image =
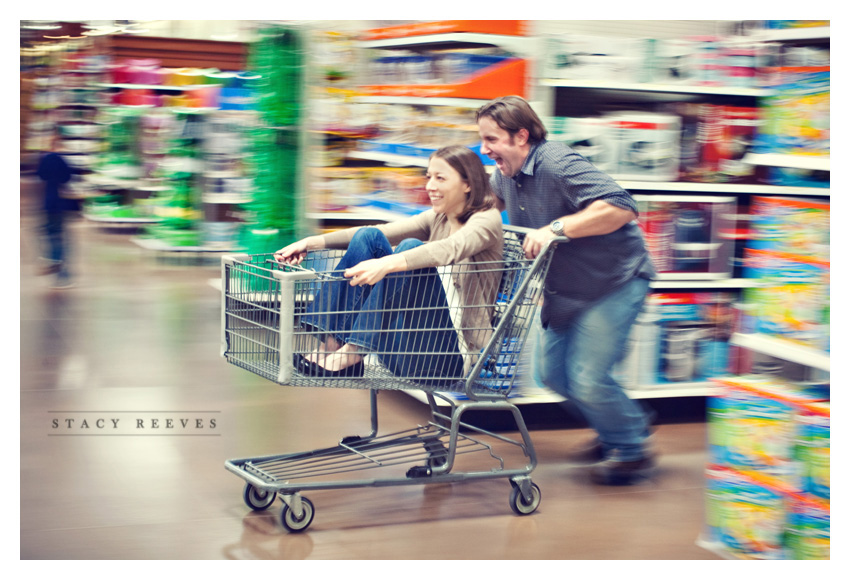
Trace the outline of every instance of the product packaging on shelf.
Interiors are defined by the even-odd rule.
[[[807,406],[800,416],[797,441],[797,458],[800,463],[801,487],[803,492],[819,500],[830,501],[830,403],[826,401],[813,403]]]
[[[734,241],[732,233],[736,227],[736,199],[732,197],[698,196],[634,195],[639,211],[639,224],[642,229],[654,265],[660,279],[672,279],[684,276],[718,278],[732,276]]]
[[[762,99],[763,122],[757,137],[757,152],[817,156],[828,156],[830,152],[830,70],[827,66],[812,66],[786,67],[775,69],[765,82],[772,93]]]
[[[700,292],[696,293],[652,293],[631,330],[625,357],[616,370],[617,377],[626,388],[649,389],[672,387],[688,382],[697,382],[727,374],[729,366],[729,342],[732,318],[732,295],[727,293]]]
[[[601,116],[573,117],[553,117],[546,120],[550,140],[564,142],[586,158],[598,168],[618,179],[654,181],[675,181],[679,174],[680,154],[681,118],[676,115],[635,111],[619,111]]]
[[[771,375],[748,375],[718,379],[719,394],[708,399],[708,439],[709,461],[706,490],[708,530],[711,541],[719,544],[727,551],[738,557],[805,559],[828,559],[830,539],[829,509],[830,487],[830,402],[829,384],[797,383]]]
[[[335,168],[318,168],[311,172],[313,178],[311,186],[316,202],[314,206],[318,211],[343,211],[352,206],[370,206],[403,213],[408,213],[405,208],[410,207],[410,213],[418,213],[429,206],[430,202],[424,188],[425,183],[424,170],[420,168],[386,167],[339,167]]]
[[[829,506],[820,501],[814,501],[794,496],[788,502],[788,519],[786,531],[786,554],[789,559],[802,560],[830,560],[830,513]]]
[[[710,466],[707,470],[706,495],[706,522],[709,542],[720,544],[727,551],[739,558],[766,559],[782,559],[786,557],[784,541],[787,518],[786,500],[781,490],[762,481],[722,467]]]
[[[550,117],[543,120],[548,132],[547,139],[565,143],[599,169],[611,174],[616,153],[609,135],[609,119],[599,116],[589,116],[585,117]]]
[[[753,151],[755,141],[761,122],[761,113],[757,107],[730,106],[706,103],[675,103],[667,106],[667,109],[680,115],[682,119],[681,154],[681,178],[687,181],[706,182],[737,182],[750,180],[755,177],[755,167],[743,162],[745,155]]]
[[[759,280],[759,285],[744,290],[744,300],[753,306],[752,314],[755,321],[755,331],[806,345],[819,350],[829,351],[830,341],[830,267],[828,262],[792,254],[746,248],[745,253],[745,277]]]
[[[794,492],[809,492],[816,481],[821,490],[817,497],[828,499],[829,429],[828,401],[830,388],[826,385],[802,385],[767,375],[748,375],[740,377],[729,377],[716,380],[722,393],[708,400],[708,432],[709,456],[712,463],[742,472],[755,473],[773,478]],[[827,469],[825,480],[823,472],[824,452]]]
[[[654,50],[654,40],[604,37],[570,34],[552,35],[547,40],[547,48],[546,75],[555,78],[578,80],[615,80],[621,82],[643,82],[649,80],[647,65],[650,61],[648,57]]]
[[[681,123],[679,116],[656,113],[621,111],[607,115],[609,129],[608,134],[613,148],[613,160],[610,166],[610,173],[619,179],[657,181],[674,181],[678,179]]]
[[[803,199],[760,196],[752,196],[750,206],[750,237],[747,246],[753,249],[774,251],[809,257],[828,262],[830,258],[830,204]]]
[[[725,374],[728,370],[728,342],[731,332],[732,311],[731,306],[733,298],[731,294],[720,292],[696,292],[692,293],[652,293],[649,300],[659,317],[659,345],[660,349],[658,382],[677,382],[701,380]]]

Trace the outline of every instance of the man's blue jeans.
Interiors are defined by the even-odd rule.
[[[617,449],[623,461],[639,460],[645,454],[644,443],[649,431],[649,422],[640,404],[630,398],[612,375],[613,366],[623,358],[630,330],[643,305],[648,291],[649,281],[642,278],[634,278],[610,294],[605,296],[579,315],[567,329],[562,331],[545,330],[535,353],[535,377],[538,381],[574,403],[592,428],[596,430],[606,452]]]
[[[449,312],[445,292],[436,269],[430,268],[390,274],[373,286],[351,286],[348,279],[343,277],[344,270],[365,260],[378,258],[391,254],[393,250],[384,234],[376,228],[361,228],[355,234],[346,252],[334,270],[335,279],[321,282],[312,304],[301,318],[302,323],[334,336],[340,342],[352,344],[377,354],[380,361],[397,376],[414,379],[438,386],[444,379],[463,379],[463,360],[459,352],[457,336]],[[397,245],[395,253],[403,252],[423,244],[420,240],[408,239]]]
[[[64,219],[64,214],[61,212],[51,212],[45,214],[45,221],[43,226],[44,238],[46,246],[44,250],[45,258],[59,267],[58,274],[59,278],[68,278],[66,238]]]

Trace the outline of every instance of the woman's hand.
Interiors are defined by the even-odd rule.
[[[301,263],[306,256],[309,250],[324,248],[324,242],[322,238],[318,236],[312,236],[293,243],[275,252],[274,256],[277,262],[292,265],[297,265]]]
[[[344,276],[350,279],[350,286],[372,285],[376,284],[386,276],[391,273],[406,270],[407,264],[406,260],[402,254],[392,254],[381,258],[366,260],[356,265],[345,270]]]

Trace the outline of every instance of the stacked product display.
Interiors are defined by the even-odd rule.
[[[706,530],[699,542],[707,548],[731,558],[825,560],[830,558],[830,407],[828,386],[792,383],[776,377],[751,375],[720,380],[721,393],[708,401],[708,437],[710,464],[707,470],[706,501]]]
[[[302,32],[298,28],[274,25],[260,31],[260,38],[252,44],[249,59],[250,68],[258,73],[251,85],[257,100],[258,123],[249,131],[250,142],[247,162],[254,180],[254,194],[250,203],[245,205],[246,223],[239,233],[239,246],[252,254],[272,252],[301,237],[305,203],[303,186],[306,143],[303,135],[304,107],[304,73],[306,53]]]
[[[830,204],[798,199],[755,197],[752,206],[752,235],[745,251],[745,266],[748,277],[758,280],[758,285],[745,291],[744,300],[750,307],[751,322],[747,330],[784,339],[826,352],[830,351],[830,253],[829,236]]]

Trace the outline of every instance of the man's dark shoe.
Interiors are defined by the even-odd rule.
[[[614,450],[604,461],[595,465],[591,468],[591,478],[594,483],[601,485],[630,485],[651,477],[656,469],[656,462],[654,456],[648,454],[640,459],[632,461],[625,461],[621,459],[618,451]]]
[[[582,464],[592,464],[600,462],[604,460],[606,455],[604,448],[598,438],[586,441],[574,447],[567,452],[567,460],[573,463]]]

